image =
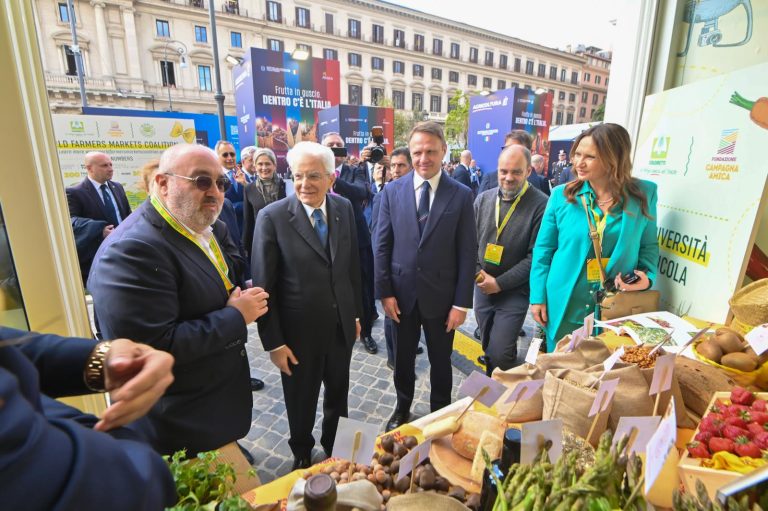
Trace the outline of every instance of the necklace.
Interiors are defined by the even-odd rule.
[[[610,198],[603,200],[602,201],[598,199],[597,202],[598,205],[602,206],[611,204],[613,201],[613,197],[610,197]]]

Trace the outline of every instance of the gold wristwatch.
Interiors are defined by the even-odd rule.
[[[91,390],[97,392],[105,392],[105,380],[104,369],[106,356],[110,349],[111,345],[111,341],[105,341],[99,343],[95,346],[88,359],[84,371],[84,380],[87,387]]]

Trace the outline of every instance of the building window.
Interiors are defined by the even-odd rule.
[[[441,112],[441,99],[442,99],[441,95],[434,95],[434,94],[430,96],[430,111],[433,112]]]
[[[561,82],[565,82],[566,80],[566,73],[567,73],[566,69],[562,69],[560,75],[560,80]]]
[[[392,95],[392,101],[394,109],[403,110],[405,107],[405,92],[400,90],[393,90]]]
[[[431,76],[433,80],[441,80],[442,78],[442,69],[434,67],[431,70]]]
[[[491,66],[491,68],[494,64],[494,53],[491,51],[486,51],[485,54],[485,65],[487,66]]]
[[[520,85],[516,82],[511,82],[510,84],[510,88],[514,89],[518,87]]]
[[[571,83],[574,84],[578,84],[578,73],[577,71],[573,71],[571,74]]]
[[[605,82],[605,87],[608,87],[609,82],[609,78],[606,77]]]
[[[423,109],[423,94],[421,93],[414,93],[416,92],[412,93],[412,110],[414,111],[421,112]]]
[[[195,36],[195,41],[199,43],[208,43],[207,36],[207,28],[204,26],[200,26],[196,25],[194,28]]]
[[[477,85],[477,76],[472,74],[468,74],[467,77],[467,85],[473,87]]]
[[[594,93],[592,97],[592,105],[597,105],[598,103],[598,98],[599,100],[598,94]]]
[[[586,108],[581,106],[579,114],[581,118],[585,117],[586,115]]]
[[[442,56],[442,40],[440,39],[433,39],[433,54],[435,55]]]
[[[500,69],[507,69],[508,65],[508,56],[506,55],[500,55],[499,66]]]
[[[528,61],[527,60],[526,65],[525,73],[529,75],[533,75],[534,71],[534,62],[532,61]]]
[[[338,51],[335,49],[331,49],[325,48],[323,51],[323,58],[326,60],[338,60]]]
[[[362,58],[360,54],[350,52],[348,55],[348,65],[351,67],[358,67],[358,68],[362,66]]]
[[[371,87],[371,103],[375,106],[379,105],[384,98],[384,89],[377,87]]]
[[[242,36],[240,32],[234,32],[234,31],[230,33],[231,37],[230,46],[233,48],[242,48]]]
[[[393,36],[393,46],[400,48],[405,48],[405,34],[404,30],[394,29]]]
[[[506,89],[506,81],[504,80],[498,80],[497,83],[497,90],[501,90]]]
[[[537,76],[540,77],[544,78],[546,74],[546,65],[544,64],[540,64],[539,63],[538,68]]]
[[[601,76],[597,75],[595,77],[595,83],[598,85],[602,84],[601,83]]]
[[[393,73],[403,75],[405,72],[405,66],[404,62],[400,61],[393,61]]]
[[[584,74],[584,82],[589,83],[590,81],[591,76],[590,73],[586,72]]]
[[[284,44],[282,40],[272,39],[268,39],[267,42],[267,46],[269,50],[279,52],[283,52],[284,50]]]
[[[348,19],[348,37],[357,39],[361,39],[361,21],[353,19]]]
[[[306,51],[309,57],[312,57],[312,47],[313,46],[304,44],[298,43],[296,45],[296,49]]]
[[[362,105],[362,88],[360,85],[348,84],[348,91],[349,99],[348,97],[349,104],[354,105]]]
[[[588,92],[582,92],[581,101],[585,103],[588,101],[588,96],[589,96]]]
[[[451,43],[450,56],[450,58],[455,59],[460,59],[460,44],[458,43]]]
[[[62,49],[64,53],[65,70],[65,74],[71,76],[77,76],[76,57],[70,46],[64,45]]]
[[[449,71],[449,82],[452,83],[458,83],[459,79],[459,73],[456,71]]]
[[[514,72],[518,72],[518,74],[521,70],[521,59],[519,58],[515,58],[514,65]]]
[[[211,70],[211,66],[199,65],[198,68],[198,73],[199,87],[201,91],[212,91]]]
[[[267,0],[266,5],[267,19],[268,21],[282,23],[282,14],[281,3],[276,1],[271,0]]]
[[[301,7],[295,7],[296,15],[296,25],[301,28],[311,28],[310,13],[309,9]]]
[[[471,47],[470,46],[469,57],[469,61],[472,63],[477,63],[478,61],[478,54],[479,52],[477,48]]]
[[[421,77],[423,78],[424,73],[424,69],[423,65],[418,64],[414,64],[413,67],[413,76],[416,77]]]
[[[573,113],[568,113],[566,117],[566,124],[572,124],[573,122]]]
[[[486,89],[491,89],[492,87],[492,78],[486,77],[484,77],[483,80],[483,88]]]
[[[574,103],[576,99],[576,97],[575,93],[569,93],[569,102]]]
[[[383,71],[384,69],[384,59],[380,57],[372,57],[371,60],[371,66],[373,70]]]
[[[557,80],[557,67],[555,66],[550,66],[549,79],[552,80]]]
[[[563,113],[561,112],[557,112],[556,115],[556,119],[555,124],[558,125],[562,125],[563,115]]]
[[[67,3],[62,2],[58,2],[58,12],[59,18],[61,22],[67,23],[70,21],[69,16],[69,12]]]
[[[414,50],[419,52],[423,52],[424,50],[424,42],[425,40],[423,35],[419,34],[415,34],[414,37]]]
[[[372,26],[372,42],[380,44],[384,44],[384,28],[382,25],[374,24]]]
[[[558,99],[561,101],[564,101],[566,96],[566,94],[564,91],[560,91],[558,95]]]
[[[160,66],[162,85],[164,87],[176,87],[175,78],[174,66],[173,62],[169,61],[160,61]]]
[[[156,22],[156,31],[157,37],[164,37],[169,38],[170,34],[169,21],[157,19]]]
[[[330,13],[325,13],[325,23],[324,32],[328,34],[333,34],[334,32],[334,15]]]

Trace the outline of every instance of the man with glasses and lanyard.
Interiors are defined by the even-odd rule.
[[[87,282],[94,298],[95,311],[106,338],[129,338],[171,353],[176,361],[173,371],[175,381],[148,416],[154,428],[153,446],[164,455],[186,448],[188,456],[220,447],[245,436],[251,428],[252,401],[246,345],[248,338],[247,326],[267,311],[267,294],[260,288],[245,289],[240,275],[244,262],[223,223],[217,220],[230,181],[225,175],[215,152],[203,146],[180,144],[167,149],[162,155],[150,197],[101,245]]]

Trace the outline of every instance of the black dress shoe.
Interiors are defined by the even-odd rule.
[[[250,465],[254,465],[255,461],[255,460],[251,453],[242,445],[238,442],[236,442],[237,445],[241,452],[244,456]]]
[[[480,340],[481,336],[481,331],[479,325],[474,331],[474,337],[478,340]]]
[[[300,469],[306,469],[312,466],[311,458],[309,456],[305,457],[295,457],[292,467],[292,471]]]
[[[422,355],[420,354],[424,353],[424,348],[421,347],[421,345],[420,343],[417,347],[416,345],[416,354],[418,355]]]
[[[488,365],[489,360],[487,356],[483,355],[477,357],[477,361],[482,365]]]
[[[386,425],[386,431],[388,432],[393,430],[410,421],[410,415],[409,411],[405,411],[395,410],[395,411],[389,420]]]
[[[259,379],[255,378],[250,378],[250,383],[252,392],[253,391],[258,391],[263,389],[265,385],[263,381]]]
[[[369,354],[376,354],[378,351],[378,347],[374,339],[370,336],[362,337],[362,341],[365,349]]]

